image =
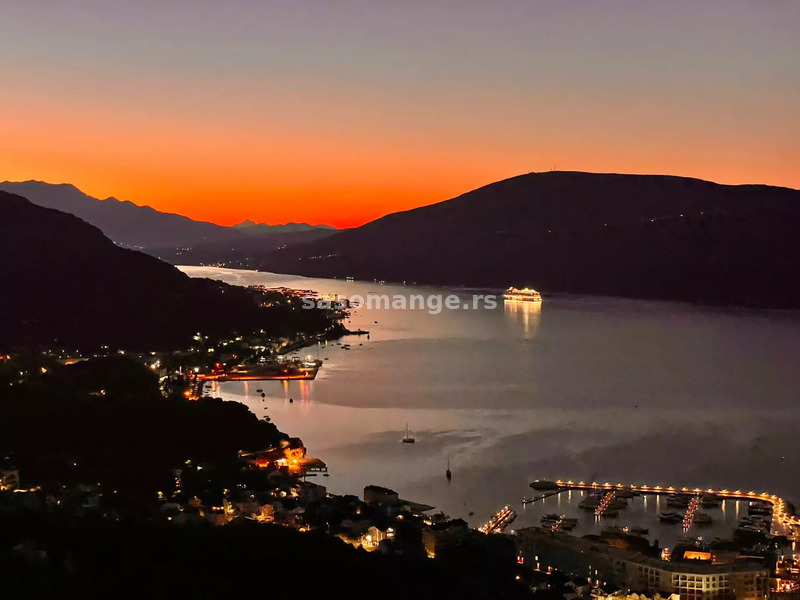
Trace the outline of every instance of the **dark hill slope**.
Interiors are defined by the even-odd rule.
[[[435,284],[500,287],[530,285],[543,291],[614,295],[768,307],[800,307],[800,280],[795,276],[800,268],[800,191],[768,186],[727,186],[701,180],[667,176],[551,172],[529,174],[494,183],[445,202],[387,216],[358,228],[272,254],[259,267],[268,270],[318,276],[352,277]]]
[[[160,212],[148,206],[139,206],[131,202],[109,198],[102,200],[86,195],[71,184],[53,184],[37,181],[11,182],[0,182],[0,190],[23,196],[35,204],[72,214],[99,228],[107,236],[118,244],[134,248],[185,247],[208,242],[231,242],[246,238],[239,230],[210,223],[196,221],[180,215]]]
[[[144,350],[186,348],[197,331],[210,335],[223,335],[234,330],[245,331],[260,328],[275,331],[287,326],[310,331],[322,329],[319,311],[301,311],[301,315],[287,315],[275,310],[259,308],[255,292],[209,280],[191,279],[173,267],[143,253],[118,247],[94,227],[72,215],[35,205],[16,195],[0,192],[0,335],[0,347],[50,345],[55,343],[68,347],[92,348],[104,344],[116,347]]]

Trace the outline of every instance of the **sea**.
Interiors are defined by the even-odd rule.
[[[474,300],[476,295],[502,294],[499,290],[467,290],[313,278],[225,268],[185,266],[179,268],[192,277],[207,277],[233,284],[305,289],[351,298],[387,295],[395,307],[374,306],[352,310],[344,325],[370,333],[307,347],[297,353],[324,361],[315,381],[228,382],[214,385],[212,395],[247,405],[258,417],[269,416],[279,429],[303,440],[309,455],[323,459],[330,472],[312,479],[332,493],[360,495],[369,483],[395,489],[401,498],[428,505],[477,527],[506,504],[518,513],[514,528],[537,525],[545,512],[584,518],[575,533],[588,533],[602,526],[577,509],[582,493],[563,494],[523,506],[522,499],[535,495],[529,484],[536,479],[578,480],[657,486],[765,491],[800,502],[800,312],[714,308],[681,303],[542,293],[543,303]],[[603,526],[649,526],[662,541],[675,541],[680,533],[656,521],[662,502],[642,497]],[[726,500],[707,535],[724,537],[741,507]],[[458,296],[448,309],[427,298]],[[402,443],[407,426],[414,443]],[[412,294],[427,299],[411,305]]]

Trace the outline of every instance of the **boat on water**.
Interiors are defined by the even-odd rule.
[[[285,380],[299,379],[304,380],[313,380],[317,376],[321,361],[307,360],[298,358],[284,359],[270,359],[254,364],[246,364],[237,366],[230,369],[214,369],[207,373],[199,375],[199,378],[209,381]]]
[[[529,288],[528,287],[519,289],[514,287],[510,287],[504,292],[503,296],[504,300],[511,301],[543,302],[541,296],[535,289]]]
[[[704,507],[711,508],[720,507],[722,504],[722,498],[721,498],[715,494],[710,493],[706,493],[701,496],[700,501],[700,505]]]
[[[712,517],[708,514],[703,512],[699,512],[694,513],[692,523],[699,525],[710,525],[713,521]]]
[[[679,494],[671,494],[667,496],[666,505],[668,506],[678,508],[686,508],[689,506],[691,498],[687,495]]]
[[[579,508],[589,510],[589,509],[594,510],[599,506],[602,499],[600,495],[591,494],[582,500],[579,504]]]
[[[408,423],[406,423],[405,432],[404,436],[402,439],[402,443],[415,443],[415,438],[411,436],[410,435],[408,427]]]
[[[658,517],[660,521],[670,523],[679,523],[683,522],[684,517],[680,513],[672,512],[663,512],[659,513]]]

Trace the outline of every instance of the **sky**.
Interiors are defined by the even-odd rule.
[[[401,0],[136,0],[0,0],[0,179],[70,182],[92,196],[117,198],[226,225],[248,220],[271,223],[302,221],[352,227],[390,213],[444,200],[497,180],[532,171],[564,170],[685,175],[726,183],[760,183],[800,188],[800,3],[796,0],[551,0]]]

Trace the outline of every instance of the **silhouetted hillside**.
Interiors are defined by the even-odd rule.
[[[116,347],[145,350],[186,348],[197,331],[212,336],[262,329],[272,333],[319,332],[330,326],[329,317],[318,311],[293,311],[288,307],[259,308],[259,295],[254,291],[203,279],[191,279],[173,267],[141,252],[120,248],[103,235],[100,230],[69,214],[37,206],[18,196],[0,191],[0,290],[0,347],[58,344],[62,346],[92,348],[104,344]]]
[[[234,227],[226,227],[206,222],[199,222],[180,215],[160,212],[148,206],[140,206],[128,201],[120,201],[113,197],[102,200],[86,195],[71,184],[53,184],[37,181],[13,182],[0,182],[0,190],[23,196],[35,204],[72,214],[99,228],[103,233],[117,244],[143,250],[151,254],[166,257],[182,250],[207,247],[218,253],[228,252],[242,244],[245,252],[269,251],[277,247],[315,239],[337,230],[326,225],[314,226],[304,223],[290,223],[283,225],[267,225],[246,221]]]
[[[795,275],[800,267],[800,191],[760,185],[728,186],[695,179],[665,176],[549,172],[529,174],[494,183],[444,202],[388,216],[319,241],[276,252],[258,265],[263,270],[329,277],[346,277],[435,284],[498,287],[529,285],[543,291],[614,295],[756,306],[800,308],[800,282]]]
[[[0,182],[0,190],[23,196],[35,204],[73,214],[100,229],[105,235],[118,244],[141,249],[156,247],[184,247],[206,242],[230,242],[244,237],[238,230],[206,222],[199,222],[180,215],[160,212],[148,206],[139,206],[130,202],[109,198],[102,200],[88,196],[70,184],[60,184],[56,185],[38,181],[12,182]]]

